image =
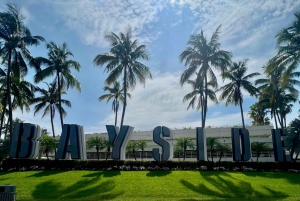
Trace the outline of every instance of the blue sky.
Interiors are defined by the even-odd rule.
[[[107,0],[72,0],[68,1],[48,0],[4,1],[0,0],[0,10],[6,10],[5,3],[16,3],[26,17],[25,23],[30,29],[33,35],[41,35],[48,41],[53,41],[58,44],[66,42],[75,59],[81,64],[81,72],[73,72],[81,83],[82,87],[81,94],[74,89],[70,89],[64,97],[72,102],[72,108],[65,108],[68,114],[64,121],[66,123],[83,125],[86,133],[96,133],[105,131],[105,125],[114,123],[114,115],[111,110],[111,103],[99,102],[97,98],[103,94],[104,81],[108,75],[99,67],[95,67],[92,62],[97,54],[109,52],[109,46],[103,35],[108,31],[119,33],[129,24],[133,29],[134,37],[139,39],[140,44],[146,44],[151,56],[149,61],[144,62],[150,69],[153,75],[153,80],[147,80],[145,87],[138,84],[134,90],[130,92],[132,97],[128,104],[124,123],[133,126],[137,130],[151,130],[158,125],[162,125],[172,128],[192,127],[201,126],[200,111],[186,110],[187,104],[182,102],[182,97],[192,89],[188,86],[179,86],[179,77],[185,68],[179,61],[178,57],[185,48],[190,35],[199,32],[202,28],[208,37],[222,23],[222,30],[221,37],[222,49],[233,52],[233,62],[249,58],[248,67],[250,72],[262,72],[262,66],[276,53],[275,44],[275,35],[281,29],[290,25],[294,18],[293,13],[300,11],[300,1],[288,0],[271,0],[267,1],[257,0],[250,1],[202,0]],[[241,120],[239,108],[234,106],[225,107],[224,102],[217,105],[209,104],[207,119],[207,125],[216,126],[229,126],[241,124]],[[35,123],[51,131],[50,116],[41,119],[42,112],[34,116],[33,108],[29,113],[18,111],[14,111],[14,116],[31,123]],[[246,124],[251,124],[247,114],[250,106],[257,100],[245,94],[244,101],[244,111]],[[33,56],[46,56],[47,52],[44,44],[30,48]],[[288,117],[288,121],[298,116],[299,107],[297,104]],[[56,134],[61,132],[58,112],[54,120]],[[32,69],[26,78],[31,81],[34,74]],[[224,84],[217,71],[218,78],[220,87]],[[121,109],[118,116],[120,121],[121,115]],[[39,87],[47,87],[41,83]]]

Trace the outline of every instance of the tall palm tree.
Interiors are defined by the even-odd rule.
[[[193,90],[189,93],[184,96],[183,101],[184,102],[190,100],[187,110],[190,108],[194,108],[197,103],[196,110],[200,110],[201,108],[201,117],[202,127],[204,126],[205,118],[204,120],[205,104],[205,96],[207,91],[208,98],[213,102],[217,104],[218,102],[215,92],[217,86],[217,82],[209,81],[207,84],[207,89],[206,91],[205,83],[203,77],[199,76],[197,76],[195,81],[189,80],[186,82],[191,85],[192,85]]]
[[[115,127],[117,124],[117,115],[119,107],[119,103],[120,101],[123,105],[124,103],[124,89],[122,88],[120,88],[120,83],[116,81],[114,82],[113,83],[113,87],[106,86],[104,87],[104,91],[108,91],[110,93],[106,94],[105,94],[99,97],[99,101],[101,101],[105,99],[107,99],[107,103],[112,99],[113,99],[112,108],[115,114]],[[127,93],[127,95],[130,99],[131,98],[131,94]]]
[[[53,42],[49,42],[46,46],[48,50],[48,58],[39,57],[35,58],[35,63],[40,64],[46,65],[45,69],[38,72],[34,77],[34,81],[37,83],[52,75],[56,75],[56,78],[58,87],[59,97],[58,95],[59,105],[59,111],[60,115],[61,127],[63,127],[63,113],[61,103],[62,103],[61,96],[62,86],[65,85],[67,89],[75,87],[80,93],[81,87],[80,83],[71,72],[72,67],[77,71],[80,71],[81,66],[77,61],[68,59],[69,56],[73,56],[72,52],[68,48],[66,43],[64,43],[60,46]]]
[[[242,105],[243,101],[243,96],[242,89],[249,93],[252,97],[258,95],[259,91],[256,87],[255,88],[249,80],[250,79],[256,76],[260,75],[260,73],[253,73],[246,75],[245,76],[247,69],[247,60],[246,60],[235,63],[237,62],[232,63],[229,70],[222,75],[223,79],[227,79],[231,82],[221,87],[219,90],[222,91],[220,98],[221,101],[225,99],[226,99],[226,105],[231,104],[239,105],[241,113],[243,128],[245,128],[244,118]]]
[[[6,60],[8,65],[6,83],[8,95],[7,96],[7,101],[9,112],[10,131],[12,128],[12,124],[13,120],[12,113],[11,88],[11,77],[12,59],[14,58],[18,60],[19,62],[23,63],[23,58],[27,59],[28,61],[32,60],[32,56],[26,46],[37,45],[42,41],[44,41],[44,38],[40,36],[32,36],[30,30],[25,26],[24,21],[24,16],[20,13],[19,9],[15,6],[11,4],[7,4],[8,10],[7,12],[0,12],[0,42],[2,45],[0,49],[0,54],[5,62]]]
[[[180,80],[181,86],[186,82],[197,72],[198,76],[204,76],[205,90],[207,92],[208,90],[208,80],[212,81],[217,83],[217,79],[214,72],[213,73],[213,68],[217,69],[223,73],[227,68],[231,61],[231,53],[220,49],[221,45],[219,39],[221,24],[212,35],[209,41],[205,36],[202,30],[201,30],[200,34],[191,35],[188,43],[188,47],[181,53],[179,58],[181,62],[185,61],[185,66],[189,67],[182,73]],[[205,126],[205,124],[207,109],[208,93],[205,94],[204,99],[204,116],[203,129]]]
[[[149,56],[145,45],[138,45],[138,40],[132,40],[132,31],[131,27],[127,27],[124,34],[123,32],[118,35],[112,32],[106,34],[105,38],[110,42],[111,48],[109,53],[100,54],[95,57],[93,63],[98,66],[102,66],[106,64],[105,71],[109,73],[108,78],[104,81],[109,85],[114,82],[123,74],[124,103],[121,122],[121,126],[123,125],[127,103],[127,94],[128,88],[134,89],[136,85],[136,80],[138,80],[141,84],[145,85],[146,79],[148,77],[152,79],[152,76],[148,67],[138,60],[148,60]]]
[[[287,101],[283,102],[285,98],[284,97],[286,93],[291,94],[285,97],[292,101],[291,97],[297,98],[299,93],[295,86],[300,86],[300,81],[294,78],[299,76],[299,72],[291,72],[285,82],[281,82],[281,78],[285,70],[285,66],[278,67],[273,61],[269,61],[264,67],[267,78],[258,79],[255,81],[255,85],[259,85],[258,88],[261,92],[260,99],[259,103],[268,105],[270,109],[271,113],[271,118],[274,118],[276,128],[278,128],[277,121],[281,121],[280,120],[279,116],[282,116],[283,110],[284,105],[288,103]],[[269,67],[273,69],[272,71],[268,71]],[[283,128],[282,122],[279,122],[282,127]]]
[[[52,83],[50,83],[50,85],[46,83],[48,90],[37,87],[35,92],[38,92],[42,95],[31,100],[31,104],[36,104],[34,108],[35,110],[34,115],[43,109],[44,109],[44,114],[43,112],[42,118],[46,115],[50,113],[51,122],[53,138],[55,138],[55,133],[53,120],[55,115],[55,109],[60,110],[59,98],[59,94],[57,86],[57,84],[55,81]],[[63,99],[61,99],[61,103],[65,104],[66,106],[71,107],[71,102],[67,100]],[[66,112],[62,107],[61,109],[62,115],[66,116]],[[61,90],[60,94],[66,94],[66,93],[62,87]]]
[[[279,68],[280,67],[285,66],[286,68],[282,75],[281,79],[283,83],[286,83],[289,78],[291,73],[294,72],[299,65],[300,59],[300,41],[299,37],[300,31],[300,12],[293,14],[295,15],[295,19],[292,24],[288,27],[281,30],[279,32],[276,36],[277,40],[277,46],[278,52],[273,61],[277,63]],[[273,69],[269,66],[269,68],[267,68],[268,73],[269,72]]]

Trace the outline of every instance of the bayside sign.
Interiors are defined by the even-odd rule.
[[[36,158],[39,150],[39,140],[41,136],[41,129],[38,125],[27,123],[18,123],[14,125],[14,129],[11,137],[10,158]],[[85,135],[82,126],[71,124],[64,124],[57,151],[55,157],[57,159],[86,159]],[[125,160],[126,147],[134,128],[130,126],[124,125],[120,129],[112,125],[108,125],[106,126],[109,138],[109,141],[112,146],[112,159],[117,160]],[[162,148],[153,148],[152,152],[153,158],[157,161],[165,161],[173,159],[173,145],[164,138],[173,138],[173,131],[165,126],[156,126],[153,131],[153,141]],[[247,129],[239,128],[231,128],[232,147],[233,157],[233,161],[247,161],[251,159],[251,148],[249,131]],[[282,129],[272,129],[271,131],[272,135],[273,147],[275,161],[291,161],[291,156],[286,154],[284,148],[288,144],[284,141],[282,141],[282,136],[287,136],[287,131]],[[205,161],[207,160],[205,128],[197,127],[195,133],[197,149],[197,160]]]

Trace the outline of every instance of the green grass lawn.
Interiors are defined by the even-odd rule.
[[[184,201],[193,200],[272,200],[300,200],[300,174],[288,173],[248,172],[231,172],[191,171],[91,171],[31,171],[27,172],[0,172],[0,184],[15,184],[17,188],[17,201],[34,200],[62,200],[66,201],[105,200],[133,200],[137,201],[150,200],[180,200]]]

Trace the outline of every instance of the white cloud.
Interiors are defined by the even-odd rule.
[[[184,95],[190,92],[191,88],[187,85],[184,85],[181,89],[179,82],[179,76],[178,72],[173,74],[166,74],[155,77],[153,80],[148,80],[145,88],[139,85],[134,91],[130,92],[132,95],[132,99],[128,101],[128,105],[126,111],[124,123],[135,127],[135,130],[152,130],[155,126],[162,125],[172,128],[179,128],[193,126],[191,127],[201,126],[201,115],[200,111],[191,110],[186,110],[188,102],[183,103],[182,99]],[[241,120],[240,113],[236,114],[223,114],[220,112],[216,112],[212,117],[208,119],[206,125],[221,126],[232,125],[232,122],[238,122],[235,124],[241,124]],[[104,120],[99,123],[99,127],[90,128],[86,131],[95,132],[100,130],[105,131],[104,125],[110,124],[114,124],[114,114],[109,114]],[[118,118],[119,118],[118,122],[120,122],[122,111],[120,110]],[[210,100],[207,105],[210,107],[214,105]],[[246,112],[245,114],[245,118],[247,121]],[[195,116],[198,117],[195,121]]]
[[[142,42],[149,42],[158,36],[159,32],[152,29],[150,23],[157,20],[157,13],[161,11],[165,5],[164,1],[158,1],[154,0],[148,1],[138,0],[140,1],[129,0],[125,1],[121,0],[107,1],[103,1],[81,0],[83,1],[59,2],[54,3],[55,8],[62,16],[67,26],[78,34],[85,44],[100,46],[104,46],[108,44],[104,39],[105,32],[111,31],[118,33],[125,30],[123,29],[129,24],[133,29],[134,37],[137,37]]]

